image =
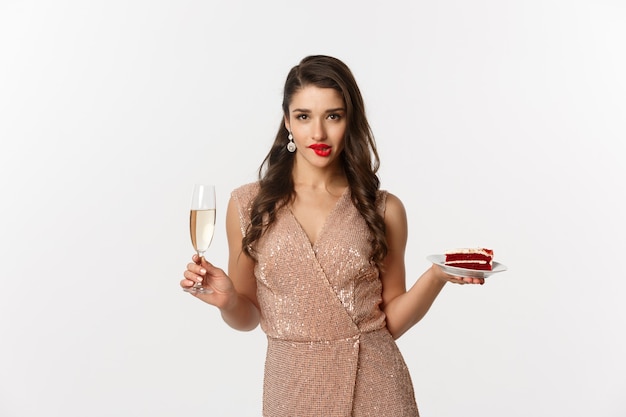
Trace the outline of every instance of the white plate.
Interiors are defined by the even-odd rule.
[[[425,259],[439,266],[447,273],[451,275],[465,277],[469,277],[486,278],[495,273],[506,271],[507,267],[499,262],[493,261],[492,264],[492,270],[477,270],[457,267],[445,265],[445,255],[430,255]]]

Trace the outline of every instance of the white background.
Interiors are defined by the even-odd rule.
[[[64,416],[258,416],[260,412],[265,339],[261,331],[238,333],[222,323],[218,312],[182,292],[177,284],[192,253],[188,232],[188,207],[192,183],[209,180],[218,186],[218,229],[208,257],[225,268],[227,259],[223,212],[231,189],[253,179],[279,125],[282,86],[288,70],[307,54],[337,55],[351,67],[361,87],[382,159],[381,184],[402,199],[409,213],[410,231],[407,264],[409,286],[428,266],[425,256],[459,246],[489,246],[510,270],[490,278],[484,286],[447,286],[426,318],[398,341],[413,376],[419,406],[424,417],[501,416],[626,416],[625,278],[622,263],[625,246],[624,193],[626,134],[626,6],[619,0],[335,1],[298,2],[286,1],[96,0],[0,1],[0,417]]]

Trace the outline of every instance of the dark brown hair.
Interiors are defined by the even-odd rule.
[[[289,117],[289,106],[295,93],[307,86],[335,89],[342,97],[346,107],[347,124],[341,161],[349,185],[353,203],[364,218],[372,234],[372,247],[371,260],[379,266],[387,253],[384,219],[376,209],[376,199],[380,184],[377,174],[380,162],[373,134],[366,117],[363,99],[351,70],[341,61],[330,56],[316,55],[306,57],[288,73],[284,88],[282,105],[284,116]],[[251,222],[242,242],[244,252],[255,259],[253,244],[274,224],[278,209],[291,201],[294,196],[294,186],[292,172],[295,154],[289,152],[286,148],[288,141],[288,133],[282,119],[272,147],[259,168],[260,191],[252,203]]]

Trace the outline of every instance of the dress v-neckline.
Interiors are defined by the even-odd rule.
[[[349,193],[349,187],[346,187],[335,203],[332,209],[330,210],[325,219],[315,241],[316,242],[312,242],[301,223],[291,209],[292,208],[287,208],[290,215],[296,224],[300,232],[309,244],[313,250],[317,246],[324,236],[329,222],[330,220],[338,209],[340,205]]]

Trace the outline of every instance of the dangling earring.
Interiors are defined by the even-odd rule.
[[[293,140],[293,136],[291,132],[290,131],[288,137],[289,141],[287,145],[287,150],[292,153],[296,151],[296,146]]]

